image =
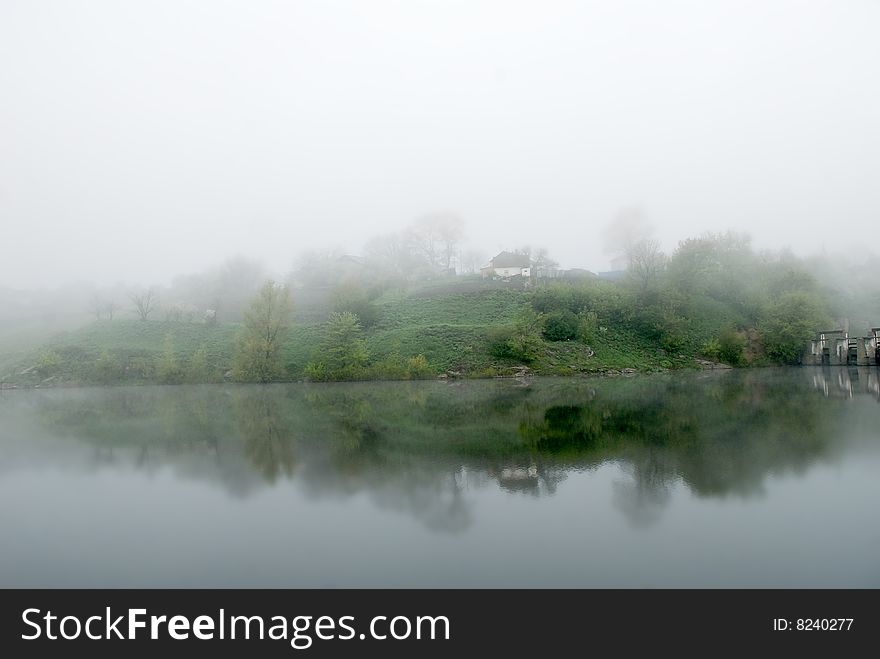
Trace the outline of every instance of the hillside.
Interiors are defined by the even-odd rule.
[[[535,374],[565,375],[626,369],[651,370],[693,365],[692,354],[669,358],[662,348],[647,346],[631,328],[620,327],[610,332],[596,334],[588,343],[582,340],[541,341],[534,357],[527,360],[497,354],[492,335],[515,324],[519,316],[532,307],[533,294],[515,286],[471,280],[427,284],[408,291],[387,291],[373,301],[375,319],[363,332],[363,341],[369,356],[365,378],[434,377],[438,376],[487,377],[513,374],[526,365]],[[156,320],[104,320],[54,336],[3,369],[0,376],[7,386],[163,382],[162,363],[174,363],[179,370],[178,381],[217,382],[230,377],[239,323],[204,324]],[[294,296],[295,309],[289,334],[281,350],[288,380],[305,379],[307,364],[319,356],[325,321],[329,313],[320,296]],[[422,354],[424,365],[416,374],[399,365]]]

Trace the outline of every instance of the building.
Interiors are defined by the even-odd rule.
[[[528,255],[503,251],[490,260],[488,265],[482,267],[480,271],[483,278],[509,278],[517,276],[526,277],[531,277],[531,263]]]
[[[599,278],[610,281],[616,281],[621,279],[626,275],[626,271],[629,263],[626,255],[619,255],[611,260],[610,265],[610,270],[598,273]]]

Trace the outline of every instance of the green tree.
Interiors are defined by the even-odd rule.
[[[159,357],[156,369],[157,375],[160,381],[165,384],[179,384],[183,379],[183,371],[174,351],[173,338],[172,333],[167,333],[164,340],[163,351]]]
[[[768,309],[765,317],[759,326],[761,336],[767,356],[775,361],[786,364],[796,364],[800,361],[807,343],[819,327],[828,321],[816,298],[806,292],[790,292],[784,294]]]
[[[281,377],[285,374],[281,358],[281,347],[286,339],[289,331],[289,318],[292,308],[288,288],[269,280],[261,287],[245,315],[236,348],[233,372],[236,380],[267,383]]]
[[[369,358],[362,336],[362,329],[357,316],[350,312],[333,312],[325,325],[324,337],[316,357],[307,367],[307,372],[312,379],[356,379],[363,371]]]

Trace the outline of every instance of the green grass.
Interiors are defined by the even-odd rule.
[[[380,305],[381,315],[377,325],[377,329],[416,328],[443,325],[463,327],[488,327],[512,321],[518,311],[528,304],[528,298],[523,292],[512,290],[487,290],[474,292],[446,294],[442,296],[423,297],[415,294],[389,302]]]

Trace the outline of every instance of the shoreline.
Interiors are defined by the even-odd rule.
[[[780,367],[775,365],[735,367],[719,362],[710,362],[706,360],[694,360],[698,363],[691,367],[667,368],[655,368],[648,370],[641,370],[633,368],[603,369],[591,372],[580,372],[567,374],[523,372],[514,374],[498,375],[467,375],[459,373],[452,375],[445,373],[430,377],[406,378],[373,378],[326,380],[293,379],[264,382],[236,381],[232,379],[217,381],[164,383],[139,380],[102,383],[61,381],[61,382],[20,383],[0,382],[0,391],[47,389],[71,389],[155,386],[164,387],[228,385],[331,384],[354,383],[427,382],[433,381],[440,382],[487,380],[526,380],[536,378],[584,379],[613,378],[624,378],[674,372],[691,372],[748,370]]]

